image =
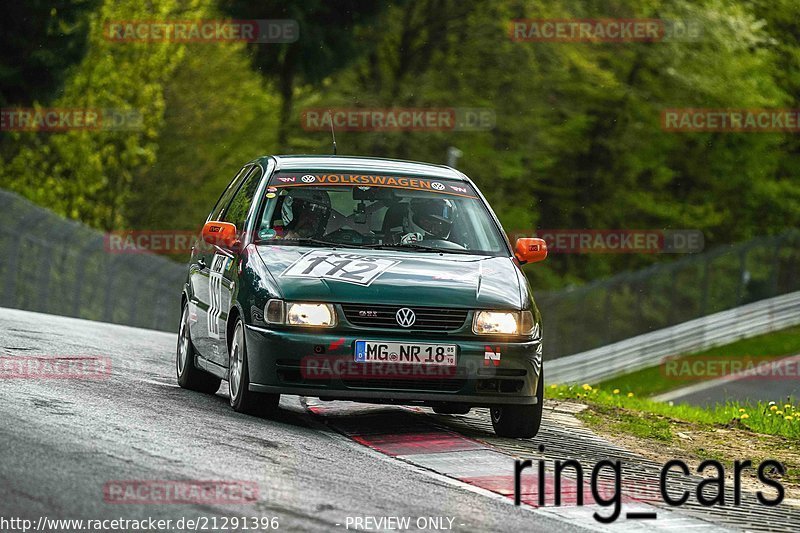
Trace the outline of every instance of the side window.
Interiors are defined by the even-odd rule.
[[[219,221],[222,214],[230,201],[232,196],[238,189],[242,181],[251,167],[250,165],[246,165],[239,171],[222,194],[212,211],[208,219],[210,221]]]
[[[237,230],[241,232],[244,228],[248,212],[252,203],[262,175],[261,167],[255,166],[242,185],[236,193],[221,221],[230,222],[236,225]]]

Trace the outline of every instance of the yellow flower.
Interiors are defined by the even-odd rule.
[[[782,415],[785,413],[782,411],[778,411],[774,414],[778,415]]]
[[[556,384],[551,384],[551,389],[555,389],[559,386]]]
[[[785,420],[789,421],[792,421],[794,418],[790,415],[791,416],[787,416],[786,415]]]
[[[770,408],[770,410],[774,412],[775,411],[777,411],[778,407],[773,404]]]
[[[614,393],[615,395],[620,393],[620,390],[618,389],[614,389],[613,391],[613,395]]]
[[[631,398],[632,396],[633,398],[634,394],[633,392],[629,392],[627,395],[627,397]]]
[[[746,414],[742,414],[740,418],[742,419],[742,420],[750,418],[749,417],[749,415],[745,413]]]
[[[787,410],[793,409],[791,408],[793,407],[789,404],[785,404],[787,405],[784,405],[784,409]]]
[[[739,413],[744,413],[745,411],[745,409],[744,408],[740,408],[739,411]]]
[[[591,391],[592,389],[592,387],[588,384],[583,384],[582,387],[583,390],[586,391]]]

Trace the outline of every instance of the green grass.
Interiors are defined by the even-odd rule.
[[[730,344],[709,349],[704,351],[680,356],[678,361],[689,360],[699,357],[718,357],[728,359],[742,359],[751,358],[764,361],[784,356],[800,353],[800,326],[737,341]],[[636,396],[655,395],[698,382],[701,379],[679,379],[666,373],[663,365],[658,365],[606,380],[598,384],[599,389],[612,389],[618,388],[623,393],[633,392]]]
[[[588,411],[578,414],[579,418],[589,423],[594,422],[593,418],[598,415],[610,424],[614,433],[626,433],[637,437],[654,439],[659,441],[670,442],[673,437],[670,423],[662,417],[641,413],[618,410],[607,406],[595,405],[592,413]]]
[[[551,399],[562,400],[575,400],[592,405],[599,414],[613,414],[619,430],[629,434],[666,441],[671,440],[670,421],[678,420],[708,426],[741,428],[768,435],[775,435],[800,440],[800,402],[790,401],[759,402],[755,404],[742,404],[731,402],[708,409],[687,405],[674,405],[642,398],[631,392],[624,392],[619,388],[610,389],[585,384],[581,386],[551,385],[546,390],[546,396]]]

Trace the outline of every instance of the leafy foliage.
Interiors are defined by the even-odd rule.
[[[133,132],[14,133],[5,143],[0,184],[59,212],[98,227],[190,227],[197,224],[239,165],[258,155],[277,152],[330,153],[329,133],[303,131],[299,117],[306,107],[345,107],[486,108],[494,113],[496,126],[485,131],[337,132],[339,152],[443,162],[451,145],[464,153],[457,166],[478,182],[508,230],[576,228],[649,229],[700,229],[708,246],[735,242],[800,225],[800,183],[796,180],[800,143],[792,133],[672,133],[661,128],[661,111],[666,108],[795,108],[800,89],[800,10],[794,1],[744,0],[735,4],[721,0],[636,0],[628,2],[500,0],[478,3],[444,0],[384,3],[356,0],[249,3],[236,0],[164,0],[146,5],[129,0],[106,1],[90,14],[87,55],[75,66],[54,104],[67,107],[102,106],[140,110],[144,128]],[[300,24],[300,41],[288,44],[198,43],[117,43],[102,38],[102,21],[219,18],[295,18]],[[514,42],[508,36],[508,21],[517,18],[654,18],[692,23],[702,31],[696,38],[673,37],[654,43]],[[665,260],[665,255],[556,255],[527,271],[536,287],[554,288]],[[32,92],[27,105],[50,100]]]
[[[97,0],[81,0],[53,2],[44,0],[30,0],[25,2],[9,2],[3,6],[3,16],[0,20],[0,106],[24,104],[34,99],[40,100],[49,98],[60,88],[67,70],[81,59],[85,51],[87,20],[87,14],[98,6]]]

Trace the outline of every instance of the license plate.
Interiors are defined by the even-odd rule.
[[[400,363],[445,366],[455,366],[457,349],[456,345],[368,341],[358,340],[355,344],[355,361],[365,363]]]

